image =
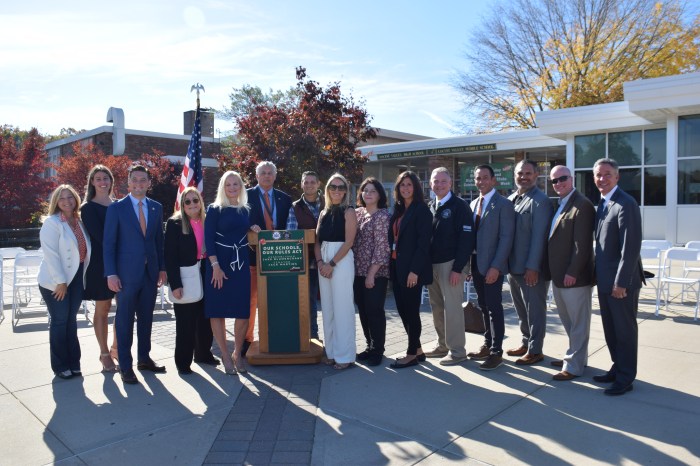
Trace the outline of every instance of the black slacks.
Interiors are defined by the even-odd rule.
[[[197,302],[185,304],[173,304],[176,320],[176,342],[174,359],[178,370],[185,370],[190,368],[193,358],[198,361],[211,361],[214,357],[211,351],[213,336],[210,321],[204,314],[204,299]],[[200,269],[204,275],[205,268],[203,265]]]
[[[472,256],[471,264],[473,283],[477,292],[479,307],[482,309],[484,325],[486,330],[484,334],[484,345],[490,348],[491,354],[502,354],[502,344],[505,332],[504,317],[504,311],[502,303],[503,275],[499,275],[498,279],[493,284],[485,284],[485,277],[479,272],[477,264],[476,256]]]
[[[392,282],[393,288],[393,292],[398,312],[408,337],[408,347],[406,353],[408,355],[416,355],[418,348],[421,348],[420,338],[422,330],[422,323],[420,317],[420,306],[421,294],[423,286],[417,285],[411,288],[407,288],[404,284],[400,284],[395,278]]]
[[[358,307],[358,311],[364,335],[367,343],[367,347],[372,354],[383,355],[385,349],[386,323],[386,319],[384,307],[388,282],[388,278],[384,277],[375,277],[375,284],[373,288],[365,288],[365,276],[356,276],[354,280],[353,290],[355,303]]]

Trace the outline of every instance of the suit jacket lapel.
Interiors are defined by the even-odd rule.
[[[497,200],[497,196],[501,196],[497,193],[494,193],[494,194],[487,205],[483,208],[482,214],[480,222],[480,230],[483,225],[483,223],[486,219],[487,218],[489,213],[496,208]]]
[[[557,219],[553,230],[552,231],[552,237],[557,230],[561,219],[572,209],[574,203],[575,197],[579,194],[575,190],[560,213]]]
[[[405,212],[402,219],[401,220],[399,230],[399,238],[401,237],[401,233],[405,230],[407,223],[408,225],[409,219],[413,216],[415,209],[415,203],[412,203]]]

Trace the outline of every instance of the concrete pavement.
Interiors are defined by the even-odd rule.
[[[390,359],[374,369],[360,365],[340,373],[323,365],[251,367],[248,375],[232,377],[215,368],[193,365],[194,375],[179,376],[173,363],[174,319],[160,312],[155,317],[152,357],[169,368],[167,374],[136,373],[143,384],[124,387],[118,375],[100,373],[97,344],[91,327],[82,316],[78,316],[84,377],[65,381],[54,377],[49,366],[47,320],[44,314],[22,320],[13,333],[6,305],[6,319],[0,326],[0,465],[68,464],[394,464],[700,464],[700,370],[699,323],[692,320],[692,307],[676,305],[656,319],[650,300],[645,300],[639,315],[640,343],[639,373],[634,391],[621,397],[607,397],[591,377],[611,365],[597,308],[592,323],[589,366],[584,376],[571,382],[552,382],[551,377],[556,371],[547,362],[565,352],[567,340],[554,309],[548,312],[548,332],[545,344],[546,362],[529,367],[515,366],[512,358],[494,372],[479,371],[476,361],[445,368],[430,360],[418,367],[395,371],[388,367]],[[390,295],[387,301],[387,356],[399,356],[405,351],[406,339]],[[506,349],[519,341],[516,312],[506,309]],[[424,349],[431,349],[435,338],[428,304],[422,307]],[[467,334],[468,350],[476,350],[482,342],[479,336]],[[363,349],[358,322],[358,349]]]

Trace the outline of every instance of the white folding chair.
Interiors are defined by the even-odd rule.
[[[664,251],[669,249],[673,246],[671,242],[666,240],[642,240],[642,248],[648,247],[661,249],[659,250]]]
[[[428,290],[426,286],[424,286],[422,287],[421,296],[421,305],[423,304],[425,299],[429,299],[429,294]]]
[[[664,265],[664,273],[661,279],[661,286],[664,291],[665,307],[668,311],[668,303],[670,299],[670,285],[681,285],[681,295],[687,289],[695,291],[696,297],[696,302],[694,316],[695,321],[698,317],[698,309],[700,306],[700,277],[687,277],[684,272],[681,276],[674,275],[673,268],[674,262],[693,262],[700,261],[700,249],[695,249],[675,247],[667,250]],[[657,297],[657,307],[659,302]]]
[[[646,279],[647,284],[651,284],[655,290],[655,298],[656,304],[655,315],[659,316],[659,297],[661,281],[661,278],[664,274],[665,264],[662,264],[662,250],[656,247],[647,247],[643,245],[641,249],[640,255],[642,262],[643,270],[648,271],[654,274],[654,277]]]
[[[4,318],[4,294],[6,289],[5,284],[5,274],[4,265],[5,261],[9,262],[15,258],[17,254],[25,252],[25,249],[20,247],[7,247],[3,248],[0,248],[0,323]],[[11,270],[10,272],[7,274],[11,275]]]
[[[12,305],[12,323],[13,329],[17,324],[22,315],[21,307],[27,307],[32,298],[32,290],[38,291],[38,274],[39,268],[44,256],[37,254],[21,253],[16,256],[14,261],[13,284],[12,294],[13,298]]]
[[[686,277],[691,274],[696,273],[700,273],[700,264],[691,262],[692,261],[688,261],[683,263],[684,275]],[[700,249],[700,241],[691,241],[685,244],[685,248],[692,249]],[[685,298],[683,292],[681,298]]]

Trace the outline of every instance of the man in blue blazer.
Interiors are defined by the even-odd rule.
[[[166,277],[163,250],[163,217],[161,204],[145,196],[150,186],[150,174],[146,168],[140,165],[134,165],[129,169],[128,182],[129,195],[109,206],[106,215],[104,237],[104,266],[109,288],[117,294],[116,328],[120,369],[123,382],[129,384],[139,383],[133,370],[132,346],[134,317],[137,316],[138,356],[137,369],[142,370],[150,370],[154,372],[165,372],[165,366],[159,366],[150,358],[152,321],[155,302],[158,287],[166,281]]]
[[[474,174],[475,184],[481,195],[472,202],[471,208],[474,213],[474,225],[476,232],[475,256],[471,260],[473,281],[478,297],[478,302],[483,314],[485,329],[484,342],[479,351],[467,354],[470,359],[485,361],[480,365],[480,370],[494,370],[502,364],[502,345],[505,329],[502,299],[503,276],[508,273],[508,260],[513,243],[515,226],[515,217],[513,204],[496,191],[497,180],[492,167],[488,165],[481,165],[476,167]]]
[[[642,236],[642,227],[640,210],[636,201],[617,186],[619,179],[618,163],[614,159],[604,158],[595,162],[593,169],[594,181],[602,197],[598,207],[595,225],[595,272],[597,280],[598,296],[605,338],[613,364],[609,371],[602,375],[594,376],[595,381],[613,384],[604,393],[608,395],[621,395],[632,390],[637,368],[638,335],[637,320],[638,301],[643,278],[640,256]]]
[[[277,171],[276,167],[272,162],[264,161],[258,164],[256,168],[256,177],[258,185],[247,190],[248,200],[250,207],[250,219],[251,229],[255,231],[264,230],[285,230],[290,209],[292,205],[291,197],[282,191],[274,188]],[[257,273],[256,260],[253,256],[251,260],[251,287],[250,322],[242,352],[244,356],[254,339],[254,331],[257,306]]]

